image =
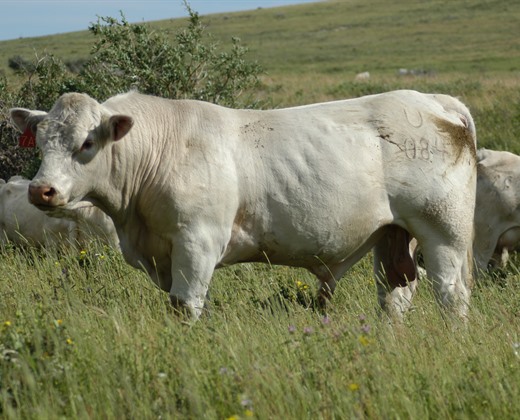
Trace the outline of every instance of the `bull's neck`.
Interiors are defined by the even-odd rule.
[[[117,223],[124,224],[133,217],[142,205],[141,201],[147,197],[146,191],[153,183],[161,157],[165,155],[165,139],[157,135],[141,136],[137,129],[131,138],[124,138],[112,146],[109,165],[111,167],[108,188],[103,194],[102,201],[109,203],[110,207],[105,210]]]

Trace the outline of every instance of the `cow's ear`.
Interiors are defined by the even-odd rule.
[[[25,132],[27,129],[31,130],[33,134],[36,134],[36,128],[38,123],[44,119],[47,113],[42,111],[34,111],[23,108],[14,108],[10,110],[10,115],[12,120],[14,124],[21,132]]]
[[[129,116],[123,115],[114,115],[109,118],[110,134],[112,140],[117,141],[124,137],[128,133],[132,127],[134,123],[133,118]]]

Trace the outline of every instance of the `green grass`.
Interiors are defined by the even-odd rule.
[[[484,276],[473,291],[469,322],[466,327],[444,319],[426,282],[422,283],[404,325],[390,326],[378,311],[369,255],[356,265],[339,284],[326,320],[311,307],[315,279],[306,271],[263,265],[243,264],[216,271],[210,290],[211,298],[206,314],[193,326],[184,325],[173,315],[166,296],[142,273],[129,267],[119,254],[94,244],[84,260],[79,254],[5,248],[0,254],[0,409],[2,418],[179,418],[208,419],[245,418],[332,419],[336,418],[511,419],[520,417],[520,262],[517,258],[499,281]],[[256,95],[276,107],[358,96],[402,87],[460,96],[470,107],[476,121],[480,146],[520,152],[519,28],[514,19],[520,14],[518,2],[495,1],[441,2],[387,2],[351,0],[212,16],[206,18],[210,31],[223,42],[238,34],[267,72]],[[66,60],[88,55],[90,34],[77,33],[34,39],[23,39],[0,43],[0,63],[11,56],[49,49]],[[400,67],[432,71],[426,75],[400,77],[396,73]],[[370,81],[354,82],[356,71],[371,71]],[[153,23],[158,27],[174,28],[180,21]]]
[[[311,275],[299,270],[245,264],[217,271],[211,289],[211,300],[206,314],[193,326],[184,325],[171,313],[166,294],[157,290],[143,274],[128,267],[118,254],[95,246],[84,261],[77,255],[6,250],[0,257],[0,270],[11,273],[4,279],[0,318],[1,325],[0,394],[1,415],[8,418],[197,418],[224,419],[232,416],[266,418],[515,418],[520,412],[520,354],[520,304],[517,298],[520,288],[518,270],[509,274],[507,286],[487,279],[474,291],[469,326],[446,322],[434,301],[429,284],[421,284],[414,308],[402,326],[391,327],[376,309],[375,287],[371,278],[369,257],[362,260],[340,284],[327,318],[307,306],[315,289]]]
[[[373,74],[394,75],[399,68],[420,69],[442,74],[463,73],[467,74],[508,73],[520,71],[520,30],[517,17],[520,13],[520,3],[503,0],[488,1],[477,0],[446,3],[440,0],[424,2],[403,1],[387,2],[375,0],[342,0],[212,15],[204,17],[208,29],[222,45],[230,45],[231,36],[239,36],[244,44],[250,48],[251,57],[263,65],[267,72],[274,77],[286,74],[332,74],[350,78],[357,72],[368,70]],[[0,42],[0,68],[7,70],[7,59],[16,55],[31,59],[39,52],[47,51],[67,61],[88,56],[95,38],[86,31],[44,37],[19,39]],[[186,18],[152,22],[153,27],[173,32],[185,24]]]

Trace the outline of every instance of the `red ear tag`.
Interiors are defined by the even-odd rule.
[[[36,145],[36,138],[34,134],[28,126],[19,138],[19,145],[20,147],[29,148],[34,148]]]

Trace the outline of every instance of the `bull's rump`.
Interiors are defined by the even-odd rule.
[[[466,139],[449,133],[452,126],[465,130],[461,119],[446,110],[431,97],[411,91],[398,91],[362,98],[274,111],[245,112],[239,127],[240,139],[236,155],[239,206],[234,220],[232,236],[222,262],[230,264],[234,260],[268,260],[274,263],[305,265],[313,255],[329,263],[343,260],[367,245],[367,241],[377,241],[377,230],[388,224],[397,224],[413,233],[422,218],[437,218],[441,220],[463,212],[465,205],[458,191],[466,191],[472,181],[474,144],[469,133]]]

